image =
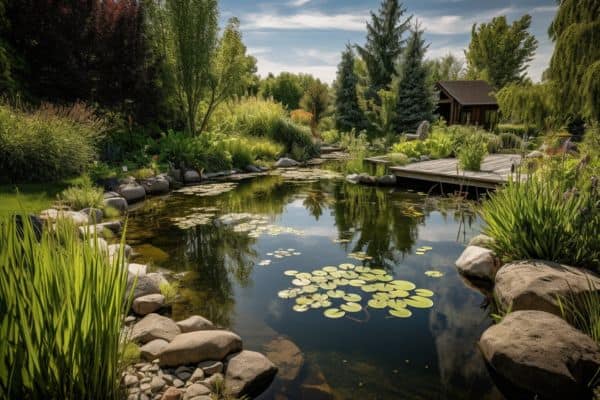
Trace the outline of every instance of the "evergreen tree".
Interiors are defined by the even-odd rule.
[[[432,121],[434,108],[433,99],[431,88],[428,83],[428,69],[424,61],[424,55],[428,46],[426,46],[423,37],[423,30],[420,30],[417,24],[411,30],[411,34],[408,40],[407,46],[404,52],[397,87],[397,95],[395,125],[396,131],[401,133],[404,132],[414,131],[423,120]]]
[[[520,19],[515,21],[509,26],[505,16],[495,17],[490,23],[474,24],[472,28],[472,35],[469,47],[465,54],[468,66],[467,76],[472,79],[483,79],[487,81],[496,89],[500,89],[510,83],[516,83],[525,81],[525,71],[535,52],[538,43],[534,36],[528,32],[531,22],[531,15],[525,15]]]
[[[558,11],[549,29],[549,35],[556,45],[546,76],[555,82],[557,90],[556,97],[564,118],[581,116],[600,121],[600,0],[561,0]]]
[[[395,74],[395,69],[398,59],[402,52],[405,41],[401,38],[408,28],[411,17],[406,18],[402,23],[401,19],[406,10],[398,0],[383,0],[377,15],[371,11],[371,22],[367,24],[367,44],[363,47],[357,46],[358,52],[366,64],[369,80],[369,86],[365,92],[366,99],[376,99],[378,104],[377,92],[382,89],[388,89]]]
[[[346,132],[355,129],[359,131],[367,128],[365,118],[359,106],[357,88],[358,78],[354,70],[355,56],[352,48],[348,45],[346,49],[342,54],[342,60],[338,66],[338,70],[335,91],[336,95],[335,104],[336,115],[335,116],[336,126],[338,130]]]

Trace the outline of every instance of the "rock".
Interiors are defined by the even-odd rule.
[[[191,332],[205,330],[211,330],[215,328],[212,322],[200,316],[196,316],[192,316],[184,320],[177,322],[177,325],[180,329],[182,333],[186,333]]]
[[[471,278],[493,281],[500,266],[500,263],[491,250],[482,247],[474,246],[468,246],[463,252],[456,262],[456,265],[460,273]]]
[[[202,179],[201,175],[196,171],[194,170],[186,170],[184,174],[183,179],[184,183],[196,183],[201,181]]]
[[[164,305],[165,297],[161,294],[148,294],[150,295],[141,296],[135,299],[132,304],[132,308],[135,313],[142,316],[152,313],[160,309]]]
[[[535,150],[526,155],[526,158],[542,158],[544,157],[544,153],[543,152],[538,150]]]
[[[497,374],[519,387],[536,394],[545,399],[575,399],[592,398],[587,385],[600,367],[600,348],[591,338],[571,326],[559,317],[540,311],[515,311],[505,316],[502,321],[486,330],[481,337],[479,345],[485,359]]]
[[[154,376],[151,381],[150,383],[151,389],[151,391],[155,393],[160,391],[165,385],[165,383],[163,379],[158,376]]]
[[[209,395],[211,393],[210,389],[205,386],[201,384],[192,384],[187,388],[183,397],[184,400],[192,399],[193,398],[197,396]]]
[[[128,273],[133,276],[135,277],[137,276],[138,278],[142,276],[146,275],[147,269],[147,265],[142,264],[130,263],[128,265]],[[160,288],[159,291],[160,293]]]
[[[93,238],[95,237],[104,238],[104,228],[98,225],[82,225],[84,226],[79,226],[79,234],[80,238],[84,239],[87,238]]]
[[[144,344],[156,339],[162,339],[168,342],[172,341],[180,332],[180,331],[175,322],[168,318],[157,314],[148,314],[133,326],[131,333],[131,340],[133,341],[140,342]],[[163,352],[166,350],[166,347]]]
[[[128,279],[128,285],[127,292],[128,294],[135,281],[135,286],[133,295],[133,299],[146,295],[151,294],[161,294],[160,285],[164,283],[168,283],[161,273],[149,273],[137,277],[137,280],[135,280],[135,276],[130,275]]]
[[[173,386],[177,388],[183,387],[186,384],[181,379],[177,378],[173,380]]]
[[[221,360],[230,353],[236,352],[242,350],[242,342],[240,337],[232,332],[221,330],[209,330],[184,333],[176,336],[173,340],[163,351],[160,358],[160,366],[174,366],[198,363],[207,360]]]
[[[152,195],[168,193],[170,186],[169,181],[165,178],[161,176],[156,176],[158,177],[149,178],[142,181],[141,184],[145,190],[146,194]]]
[[[198,364],[198,368],[201,368],[206,376],[210,376],[217,373],[222,373],[224,367],[222,362],[218,361],[203,361]]]
[[[137,376],[130,374],[126,374],[123,378],[123,384],[127,387],[131,387],[137,385],[139,381],[137,377]]]
[[[128,208],[128,204],[127,200],[123,197],[119,196],[119,197],[104,198],[103,203],[104,207],[108,208],[112,208],[119,211],[121,213],[122,213],[126,212]]]
[[[79,212],[84,214],[88,216],[91,222],[97,224],[102,222],[103,218],[104,215],[103,210],[96,208],[85,208],[79,211]]]
[[[212,375],[208,378],[200,382],[200,384],[201,384],[213,391],[216,391],[218,385],[219,386],[223,381],[224,383],[224,377],[221,373],[217,373]]]
[[[430,157],[426,155],[422,155],[419,157],[419,161],[429,161],[430,159]]]
[[[168,341],[161,339],[156,339],[151,341],[140,347],[140,354],[142,358],[148,361],[151,361],[159,357],[162,351],[168,343]]]
[[[278,379],[286,381],[294,381],[298,376],[304,364],[304,358],[302,353],[295,343],[283,337],[278,337],[269,342],[265,347],[265,356],[277,366],[278,370]]]
[[[247,165],[244,169],[245,172],[254,173],[259,173],[263,171],[258,167],[253,165],[252,165]]]
[[[109,221],[101,223],[96,225],[98,227],[102,227],[103,229],[107,229],[111,231],[116,234],[120,234],[122,227],[122,222],[119,220],[115,220],[113,221]]]
[[[490,249],[494,243],[494,239],[486,235],[482,234],[478,234],[469,241],[468,246],[477,246],[485,248]]]
[[[75,211],[61,211],[58,215],[58,219],[64,219],[77,226],[86,225],[90,224],[91,219],[88,215],[81,212]]]
[[[128,315],[124,320],[125,325],[129,326],[130,325],[136,321],[138,319],[134,316],[132,315]]]
[[[257,352],[249,351],[245,350],[235,355],[229,360],[225,377],[225,388],[235,397],[246,396],[255,396],[263,392],[270,384],[277,372],[277,367],[268,359],[263,355]]]
[[[371,176],[365,173],[360,173],[362,174],[359,174],[358,182],[361,184],[368,185],[373,185],[377,183],[377,178],[373,176]]]
[[[163,394],[161,399],[164,400],[179,400],[181,399],[183,394],[182,391],[174,387],[169,387]]]
[[[295,167],[299,165],[300,164],[296,161],[290,158],[287,158],[283,157],[285,158],[280,158],[274,165],[275,168],[284,168]]]
[[[112,191],[106,191],[105,193],[104,191],[103,197],[104,199],[115,198],[121,197],[119,193]]]
[[[106,240],[100,237],[93,237],[88,240],[91,247],[97,247],[99,251],[108,254],[108,244]]]
[[[536,310],[549,312],[561,316],[560,310],[557,304],[557,297],[570,295],[579,296],[591,290],[590,284],[600,292],[600,277],[586,270],[550,262],[533,260],[529,261],[514,262],[503,266],[497,273],[494,294],[503,307],[511,307],[512,311],[523,310]]]
[[[112,245],[108,245],[108,252],[109,258],[113,259],[117,257],[122,247],[121,244],[110,244]],[[125,244],[123,248],[123,254],[124,258],[129,258],[131,254],[132,250],[131,246],[126,244]]]
[[[144,187],[140,185],[135,182],[131,182],[129,183],[122,184],[118,187],[117,192],[124,198],[125,198],[128,204],[131,204],[144,199],[146,194]]]
[[[397,182],[396,176],[394,175],[386,175],[379,177],[377,180],[377,184],[383,186],[395,186]]]
[[[360,182],[359,181],[360,178],[358,174],[350,174],[346,176],[345,180],[350,183],[356,184]]]
[[[417,129],[416,134],[419,140],[425,140],[428,138],[429,134],[430,124],[428,121],[424,120],[419,125]]]
[[[205,375],[203,370],[201,368],[197,368],[192,374],[189,378],[189,381],[193,383],[195,383],[204,379]]]

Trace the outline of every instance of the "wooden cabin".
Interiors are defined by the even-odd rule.
[[[458,124],[465,125],[474,125],[481,126],[488,129],[496,124],[498,116],[498,105],[492,94],[493,88],[486,82],[482,80],[459,80],[455,81],[440,81],[436,83],[436,88],[439,92],[439,96],[437,112],[441,117],[445,119],[448,125]]]

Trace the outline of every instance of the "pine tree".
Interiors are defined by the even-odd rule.
[[[335,108],[336,112],[335,116],[336,126],[338,130],[346,132],[355,129],[359,131],[367,128],[367,124],[362,111],[359,106],[357,88],[358,78],[354,70],[355,56],[351,46],[348,45],[342,55],[342,60],[338,66],[338,70],[335,91],[336,95],[335,104]]]
[[[554,51],[546,77],[555,82],[557,89],[556,98],[559,104],[558,109],[564,113],[563,118],[571,118],[581,116],[600,121],[600,0],[562,0],[554,20],[549,29],[549,34],[555,45]]]
[[[408,40],[407,46],[403,54],[403,59],[400,68],[399,80],[396,88],[397,92],[396,114],[395,125],[396,131],[400,133],[414,131],[423,120],[432,121],[434,108],[432,92],[428,82],[428,69],[424,61],[424,55],[428,46],[426,46],[423,37],[423,30],[420,30],[419,26],[415,25],[411,30],[411,35]]]
[[[371,22],[367,24],[367,44],[363,47],[357,46],[358,52],[366,64],[369,78],[369,86],[364,94],[367,99],[377,99],[377,92],[382,89],[388,89],[395,74],[395,66],[402,52],[405,41],[401,38],[408,28],[411,17],[406,18],[402,23],[401,19],[406,10],[398,0],[383,0],[377,15],[371,11]]]

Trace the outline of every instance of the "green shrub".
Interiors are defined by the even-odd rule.
[[[275,160],[283,154],[285,150],[282,145],[266,138],[244,138],[246,145],[250,147],[254,155],[255,159],[264,160]]]
[[[496,131],[500,133],[511,133],[516,135],[520,137],[529,136],[534,136],[536,132],[535,131],[535,127],[522,124],[513,124],[506,123],[502,124],[497,124]]]
[[[483,205],[482,216],[486,224],[484,232],[495,240],[493,247],[497,254],[507,260],[522,259],[541,259],[596,269],[600,269],[600,242],[597,237],[600,230],[600,196],[597,181],[585,190],[571,191],[567,189],[569,181],[565,179],[549,178],[549,174],[533,175],[527,182],[511,182],[504,188],[496,192]]]
[[[268,135],[271,139],[284,145],[287,151],[291,152],[294,146],[298,146],[304,149],[305,159],[307,159],[318,155],[319,150],[313,141],[310,129],[295,124],[287,119],[280,119],[275,125],[274,130]]]
[[[441,158],[445,158],[450,157],[453,153],[453,148],[454,144],[451,136],[441,132],[436,131],[432,133],[430,137],[425,141],[425,146],[427,150],[428,155],[432,158],[436,159]]]
[[[600,288],[594,286],[593,281],[588,281],[589,290],[578,294],[573,293],[557,298],[562,317],[571,324],[591,337],[595,342],[600,344]]]
[[[142,168],[134,170],[130,173],[135,179],[140,180],[144,180],[155,176],[156,175],[156,171],[154,169],[150,168]]]
[[[476,171],[480,171],[482,163],[488,151],[487,148],[487,144],[485,138],[481,135],[473,132],[466,140],[459,149],[458,152],[459,165],[463,170]]]
[[[485,132],[481,134],[482,138],[485,143],[487,150],[488,153],[493,154],[498,152],[502,147],[502,139],[497,135],[492,133],[486,132]]]
[[[62,201],[75,210],[79,210],[90,207],[97,208],[101,208],[103,205],[103,189],[94,186],[89,176],[84,175],[81,179],[75,186],[65,189],[59,196]]]
[[[243,168],[253,163],[255,158],[251,148],[246,142],[236,138],[222,140],[220,143],[214,143],[218,146],[222,146],[223,149],[230,154],[233,167],[238,168]]]
[[[408,164],[410,161],[408,157],[403,153],[388,153],[387,158],[395,165],[402,166]]]
[[[118,168],[112,167],[107,164],[103,162],[95,162],[88,168],[88,173],[92,181],[96,182],[100,180],[115,178],[119,175]]]
[[[332,144],[337,143],[340,139],[340,132],[334,129],[330,130],[324,131],[321,134],[324,143],[328,144]]]
[[[502,148],[505,149],[521,149],[523,145],[523,141],[520,137],[513,133],[508,132],[504,132],[499,135],[502,144]]]
[[[224,146],[215,141],[212,134],[208,133],[198,136],[190,136],[186,134],[170,131],[160,140],[160,146],[161,152],[160,157],[164,162],[168,162],[177,168],[193,168],[198,170],[217,171],[231,169],[232,165],[231,154],[226,150]]]
[[[101,122],[93,118],[88,110],[78,105],[77,112],[54,108],[48,106],[31,113],[16,110],[4,105],[0,105],[0,181],[15,182],[31,182],[54,181],[78,175],[85,171],[87,167],[96,155],[95,145],[101,135],[102,129]]]
[[[424,141],[419,140],[407,141],[405,138],[400,141],[392,146],[392,153],[401,153],[405,154],[409,158],[418,158],[422,155],[428,155],[428,150]]]
[[[0,351],[0,397],[15,399],[120,399],[119,387],[122,347],[120,337],[123,319],[129,307],[126,297],[127,274],[122,253],[112,264],[98,246],[91,246],[88,241],[81,241],[72,225],[58,224],[55,230],[43,229],[40,239],[26,218],[22,226],[13,216],[0,219],[0,323],[0,337],[4,338]]]

